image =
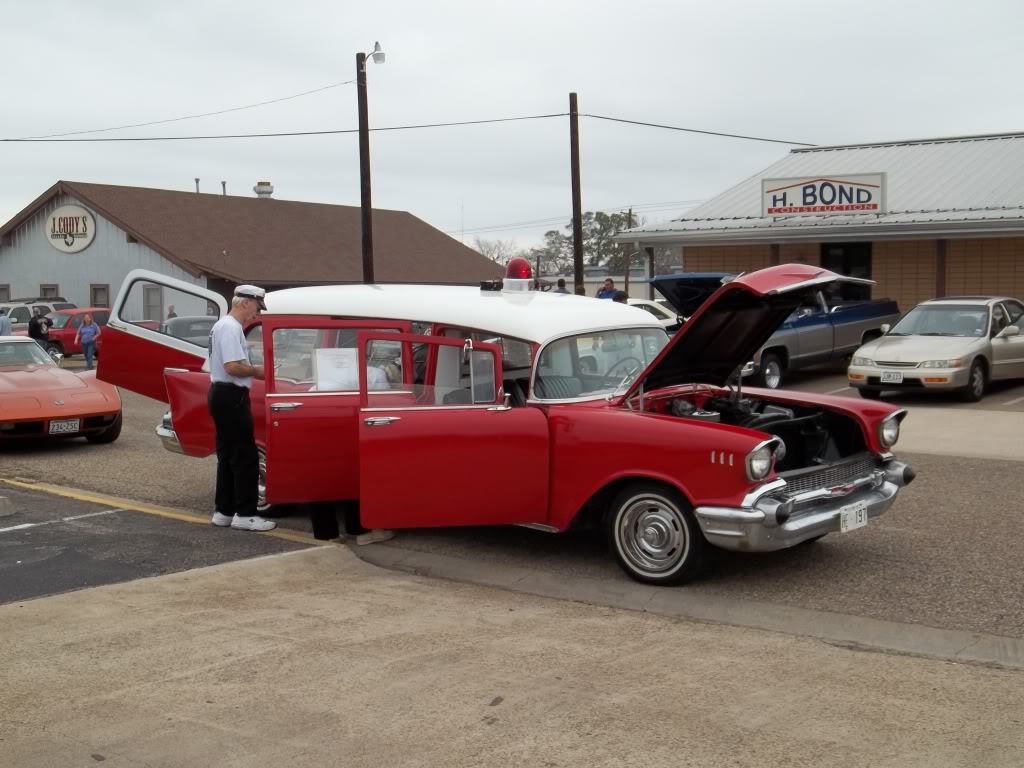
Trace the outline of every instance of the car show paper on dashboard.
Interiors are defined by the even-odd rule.
[[[359,389],[358,350],[350,348],[317,348],[314,353],[313,360],[313,375],[316,391],[353,391]]]

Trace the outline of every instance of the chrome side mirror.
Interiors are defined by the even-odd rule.
[[[54,353],[50,354],[52,358],[58,367],[62,367],[62,364],[64,359],[64,355],[60,353]]]
[[[1015,336],[1019,335],[1020,331],[1019,327],[1015,325],[1011,325],[1004,328],[997,334],[996,338],[1002,338]]]
[[[888,333],[891,328],[891,324],[885,323],[880,326],[881,333],[884,334]]]

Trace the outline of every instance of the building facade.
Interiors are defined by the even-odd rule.
[[[128,272],[143,268],[230,296],[235,284],[252,283],[271,289],[316,284],[362,282],[360,208],[270,199],[265,192],[257,198],[59,181],[0,228],[0,303],[26,297],[60,296],[79,306],[109,307]],[[374,210],[376,281],[391,282],[472,284],[501,276],[504,270],[485,257],[405,211]],[[170,301],[155,289],[138,293],[137,317],[166,318]],[[205,307],[175,309],[204,315]]]
[[[680,247],[684,271],[743,272],[789,262],[815,264],[843,274],[874,279],[869,296],[895,299],[904,312],[928,298],[961,295],[1010,295],[1024,298],[1024,134],[1001,134],[794,150],[781,160],[670,223],[632,229],[617,238],[637,249],[658,246]]]

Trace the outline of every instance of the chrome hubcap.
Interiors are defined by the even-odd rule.
[[[261,448],[258,453],[259,459],[258,482],[258,492],[257,507],[260,512],[269,507],[266,500],[266,467],[267,465],[265,451]]]
[[[768,364],[766,368],[765,379],[768,388],[778,388],[781,382],[781,369],[778,363],[773,361]]]
[[[978,395],[982,394],[984,383],[983,375],[981,369],[976,367],[973,371],[972,376],[972,389],[974,394]]]
[[[672,570],[686,557],[688,550],[687,530],[681,512],[666,500],[658,497],[643,497],[630,502],[620,513],[617,532],[621,549],[626,559],[639,571],[650,573],[661,573]]]

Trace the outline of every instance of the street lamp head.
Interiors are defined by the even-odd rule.
[[[385,63],[385,53],[381,49],[379,42],[375,42],[374,48],[371,54],[373,61],[377,64],[381,64]]]

